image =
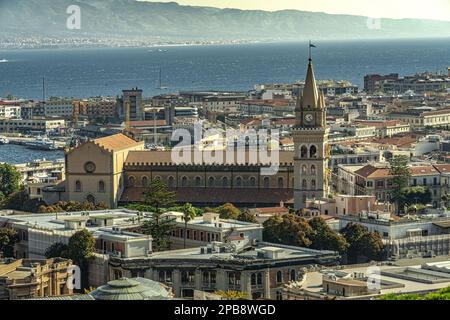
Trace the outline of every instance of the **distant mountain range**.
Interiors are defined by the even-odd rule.
[[[450,22],[442,21],[407,19],[400,20],[390,19],[382,19],[378,28],[378,23],[361,16],[339,15],[291,10],[272,12],[252,10],[223,9],[204,7],[181,6],[174,2],[169,3],[141,2],[129,0],[0,0],[0,39],[10,38],[46,37],[66,40],[73,37],[103,39],[142,39],[154,41],[227,41],[234,40],[273,41],[349,39],[440,37],[450,37]],[[70,30],[66,28],[66,21],[69,15],[65,12],[70,5],[78,5],[81,9],[81,30]]]

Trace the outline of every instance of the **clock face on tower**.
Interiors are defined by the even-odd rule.
[[[305,121],[308,123],[310,123],[314,120],[314,116],[311,114],[306,114],[305,117]]]

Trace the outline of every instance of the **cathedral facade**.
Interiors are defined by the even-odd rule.
[[[278,171],[271,175],[264,175],[268,165],[257,158],[247,156],[245,162],[201,163],[174,163],[171,151],[145,151],[143,143],[135,141],[122,134],[90,141],[66,153],[65,200],[101,202],[112,208],[122,205],[141,202],[144,198],[144,193],[152,180],[161,180],[172,190],[176,192],[179,203],[189,202],[199,206],[214,206],[229,202],[239,207],[261,207],[291,205],[297,210],[303,209],[307,199],[322,198],[328,196],[328,150],[327,146],[329,130],[326,123],[326,111],[324,97],[317,88],[310,59],[303,94],[298,97],[296,109],[296,125],[293,131],[295,151],[280,151],[277,163]],[[224,158],[228,159],[225,150]]]

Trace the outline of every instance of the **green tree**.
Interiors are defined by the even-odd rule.
[[[218,295],[226,299],[227,300],[246,300],[248,299],[248,295],[246,292],[238,291],[233,291],[231,290],[227,291],[223,291],[222,290],[214,292],[214,294]]]
[[[0,228],[0,252],[2,252],[5,258],[6,257],[14,257],[14,248],[16,243],[19,242],[19,238],[18,234],[16,230],[8,227],[2,227],[4,228]]]
[[[243,210],[238,217],[237,220],[245,222],[254,223],[258,223],[257,218],[256,220],[256,215],[252,213],[247,209],[245,210]]]
[[[184,231],[184,248],[186,248],[187,228],[187,226],[188,222],[192,220],[196,216],[196,212],[192,205],[190,203],[186,203],[182,208],[183,218],[185,224]]]
[[[446,287],[437,291],[429,293],[425,295],[415,294],[397,294],[393,293],[384,295],[379,298],[379,300],[437,300],[450,300],[450,287]]]
[[[264,240],[270,242],[295,246],[308,247],[312,244],[310,239],[313,233],[312,229],[308,223],[304,218],[292,214],[288,214],[283,216],[275,216],[264,222],[263,227],[264,225],[263,236]]]
[[[155,211],[157,212],[152,213],[150,218],[143,223],[141,227],[141,232],[147,235],[151,235],[153,239],[152,245],[154,251],[162,251],[170,249],[171,242],[170,237],[173,231],[176,230],[177,225],[176,223],[176,219],[164,216],[162,212]]]
[[[356,223],[350,223],[340,232],[344,237],[349,245],[347,252],[349,261],[353,262],[357,262],[359,256],[363,256],[370,260],[380,260],[383,252],[384,247],[381,238],[379,234],[373,232],[369,232],[368,229],[361,225]]]
[[[79,265],[81,272],[81,278],[82,288],[86,288],[88,283],[88,260],[92,257],[95,250],[95,240],[92,234],[86,229],[78,231],[70,237],[68,244],[67,256],[72,260],[74,264]]]
[[[144,204],[153,207],[157,213],[161,213],[161,209],[171,207],[175,205],[175,199],[176,193],[168,190],[167,186],[162,181],[158,180],[152,180],[147,191],[144,194]]]
[[[42,206],[43,202],[39,200],[35,199],[30,199],[29,196],[25,190],[20,190],[22,191],[15,192],[9,195],[2,203],[2,207],[5,209],[10,209],[15,210],[35,213],[39,211],[40,206]]]
[[[214,209],[213,208],[213,212],[219,213],[221,219],[230,219],[237,220],[242,212],[232,204],[231,203],[227,203],[223,205]]]
[[[69,258],[69,249],[68,245],[58,242],[53,244],[49,247],[47,249],[45,252],[45,257],[49,259],[52,258]]]
[[[398,213],[400,211],[401,204],[402,198],[402,190],[408,187],[411,175],[410,168],[409,170],[408,164],[409,160],[407,156],[396,156],[389,160],[390,168],[389,172],[391,176],[393,176],[392,180],[392,184],[394,188],[393,193],[391,198],[396,205]]]
[[[340,253],[344,253],[348,250],[349,245],[344,237],[335,231],[330,228],[326,221],[319,217],[316,217],[308,221],[308,223],[313,231],[311,237],[312,245],[311,243],[311,248],[319,250],[329,250],[336,251]]]
[[[39,213],[48,213],[69,212],[92,211],[103,210],[107,209],[107,205],[100,203],[96,204],[89,202],[83,202],[71,201],[67,202],[65,201],[61,201],[49,206],[45,205],[41,205],[39,208]]]
[[[9,164],[5,163],[0,165],[0,197],[2,198],[7,197],[16,192],[19,191],[20,187],[21,179],[21,175],[14,166]]]
[[[431,203],[432,199],[432,194],[429,188],[422,186],[414,186],[416,187],[411,187],[403,188],[400,192],[400,196],[401,202],[400,206],[403,207],[406,205],[409,206],[415,204],[421,204],[425,205]]]

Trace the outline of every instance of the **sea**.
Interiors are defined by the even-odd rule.
[[[298,43],[272,43],[228,45],[178,46],[138,48],[62,49],[46,49],[0,50],[0,58],[8,61],[0,63],[0,96],[12,95],[19,98],[34,99],[42,99],[43,93],[42,79],[45,78],[45,90],[46,96],[83,98],[87,97],[120,95],[122,90],[137,87],[144,90],[144,96],[151,96],[164,93],[195,90],[224,90],[245,91],[252,90],[255,84],[272,83],[290,83],[305,78],[308,55],[308,43]],[[381,74],[396,73],[407,75],[428,71],[446,73],[450,63],[450,39],[330,41],[316,41],[312,53],[317,79],[347,80],[362,88],[364,75],[375,73]],[[62,152],[51,152],[31,150],[19,146],[5,145],[0,147],[0,162],[19,163],[29,162],[37,158],[57,159],[63,157]]]
[[[45,159],[55,161],[53,160],[64,159],[64,153],[62,150],[50,151],[45,151],[30,149],[20,145],[7,144],[5,145],[0,145],[0,163],[19,164],[29,163],[35,160],[41,160]]]
[[[0,50],[0,60],[6,58],[7,62],[0,63],[0,96],[12,95],[20,98],[35,99],[42,99],[42,78],[46,78],[46,96],[73,97],[91,97],[103,95],[113,96],[120,95],[122,90],[138,87],[144,90],[144,96],[151,96],[163,93],[193,90],[228,90],[247,91],[253,89],[255,84],[268,83],[288,83],[298,80],[304,80],[308,55],[308,45],[304,43],[270,43],[264,44],[181,46],[142,48],[62,49],[24,50]],[[395,72],[401,75],[408,75],[426,71],[445,72],[450,65],[450,39],[437,39],[352,41],[320,41],[314,42],[317,48],[313,48],[313,57],[317,79],[348,80],[362,88],[364,75],[372,73],[386,74]],[[159,71],[161,70],[161,86],[168,88],[160,91]]]

